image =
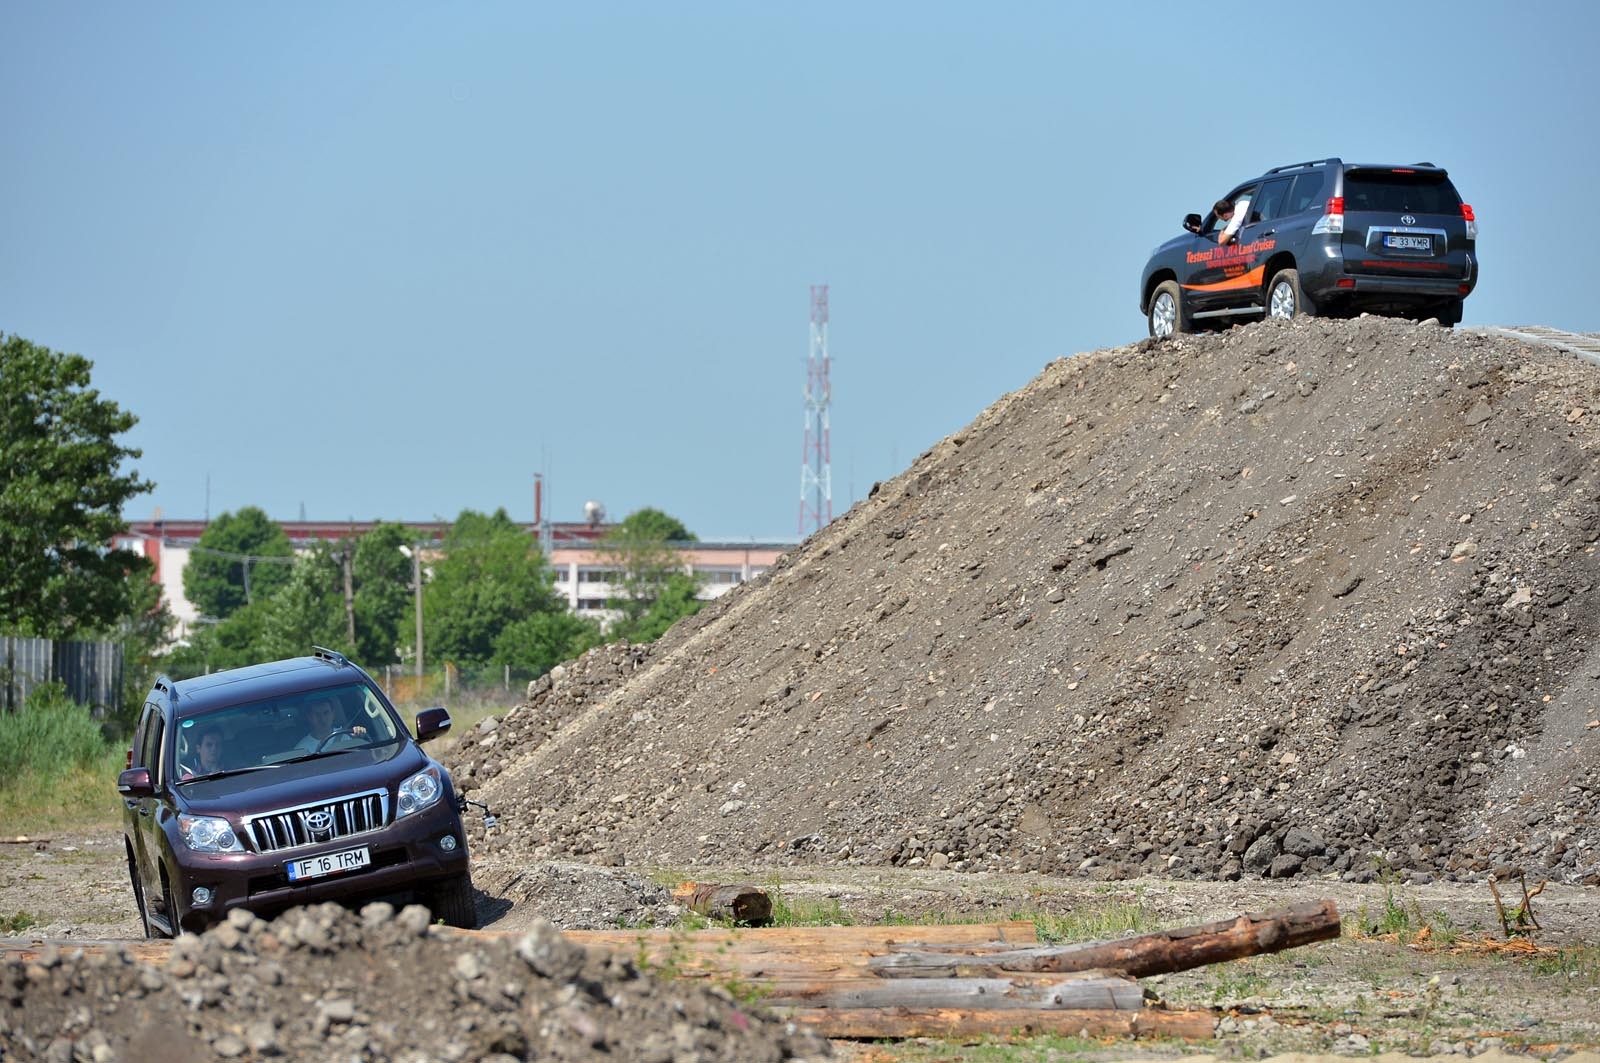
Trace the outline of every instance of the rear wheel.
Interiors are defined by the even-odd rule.
[[[1169,280],[1159,285],[1152,294],[1147,317],[1149,336],[1159,339],[1191,332],[1192,324],[1185,306],[1181,289],[1177,283]]]
[[[1300,316],[1312,316],[1316,312],[1314,306],[1304,295],[1296,269],[1283,269],[1274,275],[1267,288],[1267,317],[1289,319]]]
[[[1445,327],[1453,327],[1461,322],[1464,310],[1464,299],[1458,298],[1449,301],[1440,308],[1436,316],[1441,325]]]
[[[447,880],[434,889],[430,907],[434,918],[442,920],[448,926],[466,929],[477,928],[477,919],[474,890],[472,885],[470,871]]]

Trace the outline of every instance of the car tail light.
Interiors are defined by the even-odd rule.
[[[1468,240],[1476,240],[1478,233],[1474,212],[1472,207],[1465,203],[1461,203],[1461,212],[1466,224],[1466,235]]]
[[[1470,285],[1463,283],[1458,285],[1458,293],[1464,296],[1470,293]]]
[[[1356,284],[1355,278],[1341,278],[1336,281],[1335,286],[1339,288],[1354,288]]]
[[[1327,202],[1325,212],[1313,228],[1313,233],[1343,234],[1344,230],[1344,197],[1330,197]]]

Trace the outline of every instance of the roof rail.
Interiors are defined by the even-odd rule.
[[[1325,159],[1313,160],[1272,168],[1267,171],[1268,175],[1281,172],[1288,170],[1321,165],[1338,163],[1342,160],[1336,157],[1332,157]]]
[[[344,666],[349,662],[340,652],[323,647],[314,645],[312,657],[339,666]]]

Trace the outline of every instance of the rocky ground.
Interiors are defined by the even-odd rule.
[[[1596,826],[1600,596],[1600,464],[1595,461],[1600,370],[1564,355],[1427,324],[1365,318],[1261,323],[1219,334],[1140,344],[1056,361],[804,544],[766,577],[731,594],[648,649],[607,646],[533,686],[528,701],[461,742],[453,754],[457,781],[500,814],[500,828],[479,842],[506,857],[662,865],[830,863],[1188,878],[1315,875],[1474,878],[1516,867],[1569,882],[1600,882]]]

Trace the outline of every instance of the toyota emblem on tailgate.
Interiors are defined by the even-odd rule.
[[[1401,217],[1401,222],[1406,225],[1414,225],[1417,219],[1413,215],[1407,214]]]
[[[333,814],[327,810],[317,810],[303,813],[303,821],[307,829],[313,834],[322,834],[328,832],[333,827]]]

